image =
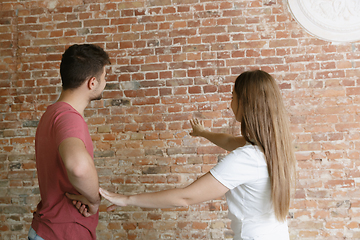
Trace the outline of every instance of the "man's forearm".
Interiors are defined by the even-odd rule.
[[[100,202],[98,177],[96,169],[94,163],[93,159],[87,151],[84,144],[81,139],[75,138],[67,138],[60,144],[59,148],[59,152],[64,163],[65,167],[67,171],[69,180],[79,193],[88,199],[91,204],[94,204]]]
[[[90,203],[93,204],[100,204],[99,186],[97,173],[95,167],[89,166],[82,166],[82,170],[78,170],[75,172],[77,173],[68,171],[68,176],[71,183],[77,190],[80,194],[87,198]]]

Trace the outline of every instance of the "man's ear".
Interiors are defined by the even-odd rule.
[[[90,90],[94,89],[97,85],[98,83],[95,77],[91,77],[87,82],[87,83],[89,90]]]

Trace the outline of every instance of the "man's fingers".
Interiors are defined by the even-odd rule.
[[[75,206],[80,212],[80,209],[82,205],[82,203],[78,201]]]
[[[86,205],[81,205],[80,210],[79,208],[80,213],[84,215],[85,211],[87,210]]]
[[[65,193],[66,197],[72,200],[74,200],[79,201],[81,196],[79,195],[72,194],[66,193],[66,195]]]
[[[89,211],[89,207],[87,204],[87,199],[82,196],[83,195],[78,195],[66,193],[66,197],[68,197],[71,201],[72,199],[72,204],[74,205],[79,212],[81,214],[85,217],[88,217],[95,213],[90,213]]]

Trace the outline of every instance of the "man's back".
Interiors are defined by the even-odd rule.
[[[57,102],[49,107],[40,120],[35,139],[36,159],[41,199],[37,210],[34,214],[32,226],[38,235],[45,239],[96,239],[96,235],[95,231],[98,221],[98,213],[86,218],[82,216],[65,195],[65,193],[79,194],[69,181],[67,171],[61,158],[58,149],[61,142],[68,138],[74,137],[82,140],[90,156],[93,157],[93,147],[86,123],[81,115],[73,108],[68,104],[64,102]]]

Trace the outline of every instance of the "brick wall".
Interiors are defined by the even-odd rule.
[[[213,167],[226,152],[202,139],[189,137],[189,120],[193,117],[204,119],[206,126],[215,131],[239,133],[239,125],[235,123],[229,104],[234,78],[245,70],[260,68],[272,74],[279,82],[291,120],[298,165],[298,178],[289,216],[291,239],[360,239],[360,203],[359,176],[360,120],[359,116],[360,92],[360,43],[336,44],[318,39],[306,33],[289,13],[283,0],[150,0],[142,1],[120,0],[76,0],[58,1],[2,0],[0,4],[0,183],[0,239],[25,239],[39,196],[34,157],[34,137],[38,121],[47,106],[56,100],[61,90],[59,67],[62,52],[71,44],[92,43],[102,46],[111,56],[112,64],[103,100],[92,102],[86,111],[86,117],[95,147],[95,160],[102,187],[113,191],[132,193],[160,190],[183,186],[190,183]],[[98,239],[230,239],[232,234],[227,216],[227,204],[222,198],[185,208],[156,210],[127,207],[112,213],[104,212],[108,202],[103,202],[98,229]]]

